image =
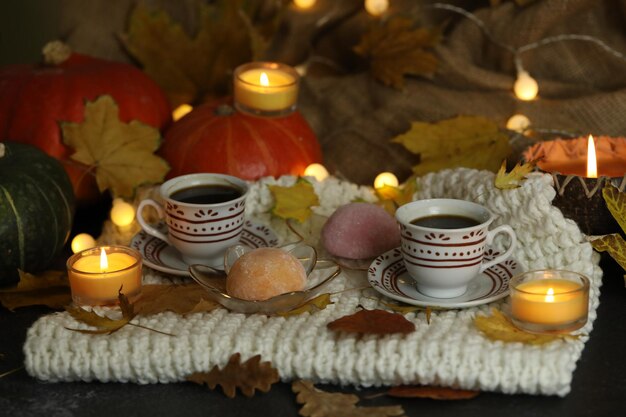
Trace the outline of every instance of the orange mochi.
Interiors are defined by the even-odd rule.
[[[226,282],[226,290],[229,295],[240,299],[251,300],[265,300],[284,293],[303,290],[306,283],[306,272],[300,261],[290,253],[277,248],[257,248],[243,255],[235,261],[228,274]]]

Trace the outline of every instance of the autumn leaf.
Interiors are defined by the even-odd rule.
[[[54,309],[61,309],[70,304],[72,300],[66,271],[47,271],[35,275],[18,270],[20,279],[17,285],[13,288],[0,289],[0,303],[6,308],[12,311],[17,308],[38,305],[44,305]]]
[[[87,102],[85,106],[84,121],[80,123],[63,122],[61,125],[65,144],[74,149],[75,153],[71,155],[71,159],[92,167],[95,171],[96,180],[100,191],[111,190],[114,197],[132,197],[136,187],[148,183],[158,183],[162,181],[169,168],[166,162],[154,154],[160,144],[160,134],[157,129],[135,120],[125,124],[119,120],[119,109],[112,97],[105,95],[92,102]]]
[[[208,312],[220,307],[220,305],[209,300],[205,289],[195,283],[190,284],[174,285],[165,284],[153,285],[144,285],[142,288],[141,296],[134,304],[135,311],[139,315],[145,316],[157,314],[167,311],[171,311],[180,315],[184,315],[201,312]]]
[[[377,203],[382,206],[385,210],[393,216],[397,208],[412,201],[413,200],[413,196],[417,190],[416,176],[411,176],[405,183],[398,187],[386,185],[375,190],[379,202]]]
[[[429,306],[423,307],[408,305],[402,305],[389,303],[382,301],[380,302],[388,308],[393,311],[404,315],[417,312],[423,310],[426,316],[427,323],[430,324],[432,313],[432,307]]]
[[[361,310],[351,315],[345,316],[327,324],[329,330],[355,333],[374,334],[381,335],[397,333],[410,333],[415,331],[415,325],[400,314],[391,313],[383,310]]]
[[[626,232],[626,192],[621,192],[614,186],[609,184],[602,189],[602,194],[608,208],[614,218],[618,223],[625,234]]]
[[[465,400],[474,398],[480,394],[480,391],[455,389],[446,387],[422,386],[396,386],[398,387],[393,387],[386,393],[388,396],[400,398],[425,398],[439,400]]]
[[[99,315],[93,311],[89,311],[76,306],[70,306],[66,307],[66,311],[76,320],[98,329],[95,330],[66,328],[69,330],[89,334],[111,334],[119,330],[130,322],[135,316],[134,310],[132,304],[130,304],[127,297],[120,292],[119,297],[120,306],[122,313],[122,319],[112,319],[108,317]]]
[[[519,163],[508,173],[506,173],[506,160],[503,160],[502,164],[495,178],[494,183],[495,187],[502,190],[509,189],[514,189],[520,187],[520,184],[535,167],[534,161],[523,164]]]
[[[369,60],[371,73],[374,77],[385,85],[400,89],[404,86],[404,75],[421,75],[431,77],[437,71],[438,61],[431,49],[439,42],[440,36],[439,31],[422,28],[415,28],[413,20],[405,17],[395,17],[385,21],[381,24],[374,24],[370,30],[363,35],[358,45],[354,47],[354,51],[359,55]]]
[[[392,139],[392,142],[400,143],[412,153],[420,155],[420,163],[413,167],[413,172],[419,176],[427,173],[449,168],[463,167],[479,169],[486,169],[494,172],[498,170],[500,162],[507,157],[511,150],[508,136],[498,128],[496,124],[488,119],[478,116],[459,116],[454,118],[440,121],[435,123],[413,122],[409,131]]]
[[[186,379],[191,382],[202,385],[207,385],[210,389],[214,389],[217,385],[221,386],[224,393],[228,398],[235,398],[237,387],[247,397],[253,396],[256,390],[263,392],[268,392],[273,384],[279,381],[279,375],[276,369],[272,367],[271,362],[261,362],[261,356],[259,355],[252,357],[242,364],[240,361],[240,353],[235,353],[230,358],[226,366],[221,370],[217,365],[209,372],[200,372],[189,375]]]
[[[299,179],[294,185],[286,187],[274,185],[268,185],[268,188],[272,194],[275,200],[275,204],[271,212],[276,216],[285,219],[294,219],[304,223],[312,214],[311,207],[319,205],[319,200],[311,183],[303,179]]]
[[[380,417],[405,416],[404,409],[400,406],[365,407],[355,406],[359,401],[359,397],[353,394],[337,393],[330,393],[318,389],[309,381],[300,380],[292,383],[292,391],[297,394],[296,401],[304,406],[299,411],[299,416],[308,417]]]
[[[513,342],[519,342],[534,345],[539,345],[569,338],[576,338],[576,336],[565,334],[541,334],[529,333],[515,327],[510,320],[499,311],[493,308],[491,316],[478,315],[474,320],[475,326],[489,339],[494,341]]]
[[[262,37],[253,20],[259,13],[253,2],[238,0],[219,0],[206,4],[198,1],[198,28],[194,36],[187,34],[181,25],[172,21],[171,17],[163,11],[152,11],[141,2],[134,8],[131,14],[127,33],[122,36],[122,40],[128,52],[143,65],[144,70],[166,92],[173,109],[182,104],[195,104],[211,98],[228,94],[232,78],[232,71],[239,65],[250,61],[259,56],[267,44],[266,37]],[[264,24],[263,31],[266,35],[277,26]]]
[[[324,293],[306,301],[305,303],[293,309],[286,312],[281,312],[277,313],[277,315],[286,317],[290,316],[299,315],[307,312],[311,313],[325,309],[328,305],[333,304],[330,298],[330,294]]]
[[[626,240],[619,234],[610,234],[592,240],[591,243],[594,249],[600,252],[608,252],[611,257],[626,271]],[[624,275],[625,286],[626,284],[626,275]]]

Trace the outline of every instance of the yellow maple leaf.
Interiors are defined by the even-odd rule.
[[[535,167],[534,161],[523,164],[519,163],[508,173],[506,173],[506,160],[503,160],[502,164],[495,178],[494,183],[495,187],[499,189],[512,189],[520,187],[520,184]]]
[[[385,185],[375,190],[376,195],[379,200],[378,204],[382,206],[385,210],[393,216],[397,208],[412,201],[414,195],[417,190],[416,176],[411,176],[405,183],[397,187],[389,185]]]
[[[82,123],[73,123],[65,122],[61,124],[64,143],[74,149],[75,153],[71,155],[71,159],[92,167],[95,171],[96,180],[100,191],[111,190],[114,197],[132,197],[136,187],[145,184],[161,182],[169,168],[168,164],[154,153],[160,145],[160,134],[157,129],[135,120],[125,124],[119,120],[119,109],[112,97],[105,95],[85,104],[84,119]]]
[[[576,338],[576,336],[565,334],[541,334],[529,333],[515,327],[511,321],[503,314],[499,310],[493,309],[491,316],[478,315],[474,320],[475,325],[489,340],[508,342],[518,342],[535,345],[545,344],[556,340],[560,340],[568,338]]]
[[[258,11],[259,5],[254,2],[238,0],[219,0],[208,4],[198,3],[198,29],[194,37],[187,34],[180,24],[174,23],[168,14],[162,11],[152,11],[141,2],[134,8],[130,17],[128,31],[122,38],[125,47],[143,66],[145,72],[152,77],[166,93],[173,109],[182,104],[193,104],[209,98],[228,94],[231,83],[233,69],[243,63],[251,61],[267,44],[251,19]],[[268,32],[266,24],[264,32]]]
[[[274,197],[275,203],[272,213],[276,216],[285,219],[294,219],[303,222],[309,218],[312,214],[311,207],[319,205],[319,200],[311,183],[303,179],[299,179],[294,185],[286,187],[273,185],[268,185],[268,188]]]
[[[438,42],[440,38],[438,31],[421,28],[414,28],[414,20],[404,17],[395,17],[373,26],[363,35],[358,45],[353,48],[355,52],[369,60],[371,72],[374,77],[384,84],[399,89],[403,88],[404,80],[404,75],[417,75],[432,76],[436,71],[438,63],[436,56],[427,48],[433,48]]]
[[[609,210],[624,232],[626,233],[626,192],[621,192],[614,186],[610,184],[603,188],[602,193],[604,199]]]
[[[626,272],[626,241],[621,235],[616,233],[616,234],[605,235],[599,238],[592,240],[591,243],[594,249],[600,252],[607,252]],[[626,283],[626,275],[624,275],[625,285]]]
[[[454,118],[443,120],[435,123],[419,122],[413,122],[409,131],[396,137],[391,141],[401,144],[411,152],[420,155],[420,163],[412,168],[415,175],[423,175],[427,173],[449,168],[463,167],[479,169],[486,169],[494,172],[498,170],[500,162],[507,157],[511,150],[508,136],[491,120],[478,116],[459,116]]]
[[[311,313],[325,309],[328,305],[333,304],[328,293],[323,293],[307,301],[301,305],[291,310],[285,312],[281,312],[277,313],[277,315],[285,317],[303,314],[307,312]]]

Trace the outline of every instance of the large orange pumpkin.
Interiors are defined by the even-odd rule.
[[[315,135],[302,115],[298,111],[286,116],[273,118],[252,116],[236,111],[229,105],[222,102],[202,104],[170,127],[166,134],[160,153],[171,165],[169,177],[198,172],[210,172],[230,174],[246,180],[254,180],[266,176],[278,176],[287,174],[302,175],[308,165],[315,162],[321,162],[321,149]]]
[[[171,113],[166,97],[157,85],[140,70],[128,64],[108,61],[72,52],[60,43],[50,43],[44,50],[46,65],[12,65],[0,68],[0,138],[10,138],[15,141],[34,145],[62,162],[71,180],[78,201],[82,203],[94,200],[99,194],[93,175],[89,175],[88,167],[73,161],[69,158],[73,151],[63,144],[59,122],[79,122],[83,121],[84,103],[105,94],[112,96],[119,106],[121,121],[137,120],[160,129],[164,128],[170,121]]]

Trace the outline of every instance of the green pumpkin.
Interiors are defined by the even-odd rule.
[[[29,272],[36,272],[46,269],[60,253],[70,234],[74,210],[74,197],[71,183],[62,165],[56,160],[33,146],[7,141],[0,143],[0,286],[17,282],[19,269]]]

